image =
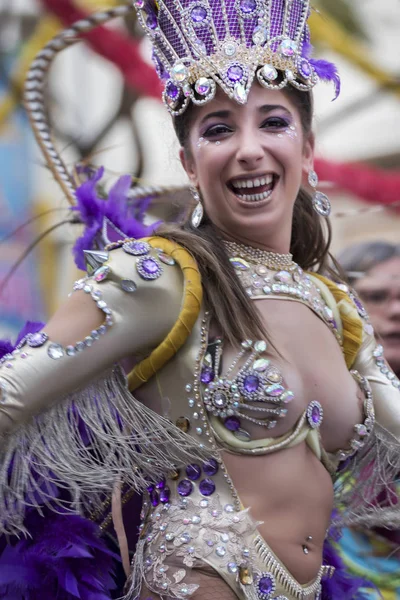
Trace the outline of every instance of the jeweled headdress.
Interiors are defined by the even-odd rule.
[[[229,97],[242,104],[246,103],[250,88],[255,78],[266,88],[281,89],[289,84],[307,92],[321,79],[335,82],[336,97],[339,93],[340,83],[335,66],[327,61],[314,60],[310,57],[312,49],[307,21],[310,13],[310,0],[134,0],[141,24],[152,40],[153,48],[153,57],[159,77],[165,82],[163,100],[173,117],[183,113],[191,101],[199,106],[214,98],[217,83]]]

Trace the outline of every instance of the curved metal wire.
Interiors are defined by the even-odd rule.
[[[69,172],[58,151],[53,141],[51,127],[45,108],[45,86],[49,70],[57,54],[66,48],[80,41],[80,34],[90,31],[98,26],[118,17],[124,17],[134,10],[133,5],[122,5],[106,11],[98,12],[78,21],[58,34],[38,53],[27,74],[24,89],[24,104],[36,139],[47,163],[55,179],[62,189],[71,205],[75,205],[75,194],[77,186],[73,177]]]

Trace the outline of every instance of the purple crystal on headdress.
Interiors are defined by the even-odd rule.
[[[214,380],[215,374],[212,368],[206,366],[202,368],[200,379],[203,384],[207,384]]]
[[[169,81],[166,87],[166,95],[173,100],[177,100],[179,96],[180,92],[179,88],[173,83]]]
[[[155,14],[153,13],[149,13],[146,20],[146,24],[150,29],[155,30],[157,27],[157,18]]]
[[[199,479],[201,475],[201,467],[197,464],[188,464],[186,468],[186,474],[188,478],[192,481],[195,481]]]
[[[200,5],[196,6],[192,9],[190,14],[193,21],[196,24],[202,23],[207,17],[207,11],[204,6]]]
[[[27,342],[29,346],[34,348],[42,346],[47,340],[48,338],[47,334],[43,332],[38,332],[36,333],[31,333],[27,335]]]
[[[184,496],[184,497],[188,496],[192,493],[193,489],[193,485],[192,482],[186,479],[182,479],[177,486],[177,491],[180,496]]]
[[[236,416],[230,416],[226,418],[224,422],[224,426],[230,431],[237,431],[240,429],[241,423],[240,419]]]
[[[242,13],[246,14],[250,14],[254,12],[256,10],[257,6],[256,0],[241,0],[240,3],[240,9]]]
[[[311,412],[311,416],[312,420],[314,423],[318,423],[320,419],[320,412],[318,407],[316,406],[314,406]]]
[[[268,595],[272,593],[273,592],[275,587],[274,584],[274,580],[273,576],[269,574],[265,574],[259,579],[258,584],[258,588],[260,593],[264,595]]]
[[[300,72],[301,76],[307,79],[311,76],[312,72],[312,69],[310,63],[305,59],[301,59],[298,66],[299,74]]]
[[[249,393],[255,392],[258,389],[260,382],[259,378],[255,375],[247,375],[244,380],[243,385],[245,391]]]
[[[216,474],[219,470],[219,466],[217,460],[210,458],[210,459],[203,463],[203,469],[204,473],[208,476],[212,476]]]
[[[170,499],[170,489],[167,487],[165,487],[160,493],[160,502],[163,503],[168,503]]]
[[[163,479],[159,481],[156,485],[156,487],[157,489],[161,490],[165,488],[166,482],[164,478]]]
[[[213,494],[216,488],[214,481],[208,478],[206,478],[201,481],[199,485],[199,490],[201,494],[205,496],[209,496]]]
[[[240,81],[243,76],[243,68],[238,65],[234,65],[230,67],[229,68],[227,72],[228,79],[233,82],[235,82]]]

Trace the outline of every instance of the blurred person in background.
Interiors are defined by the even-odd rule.
[[[362,299],[368,312],[377,337],[381,341],[387,359],[395,374],[400,377],[400,246],[382,241],[359,243],[345,249],[339,258],[341,265],[346,272],[350,282]],[[349,568],[359,575],[366,576],[377,585],[381,594],[385,600],[400,599],[400,531],[391,531],[381,528],[369,530],[355,528],[344,530],[340,543],[343,557]],[[379,592],[370,592],[372,598],[379,598]],[[400,491],[399,485],[396,491]]]

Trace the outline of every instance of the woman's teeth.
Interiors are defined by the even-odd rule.
[[[253,202],[263,200],[267,198],[271,195],[273,187],[273,175],[266,175],[268,176],[252,179],[235,180],[231,185],[232,189],[236,196],[242,200]]]
[[[271,184],[273,180],[273,175],[269,175],[264,177],[255,179],[241,180],[235,180],[232,184],[233,188],[236,189],[248,188],[259,187]]]
[[[246,194],[244,195],[236,194],[238,198],[239,198],[243,200],[254,202],[252,201],[258,201],[263,200],[267,198],[271,195],[272,191],[271,189],[264,192],[256,194]]]

